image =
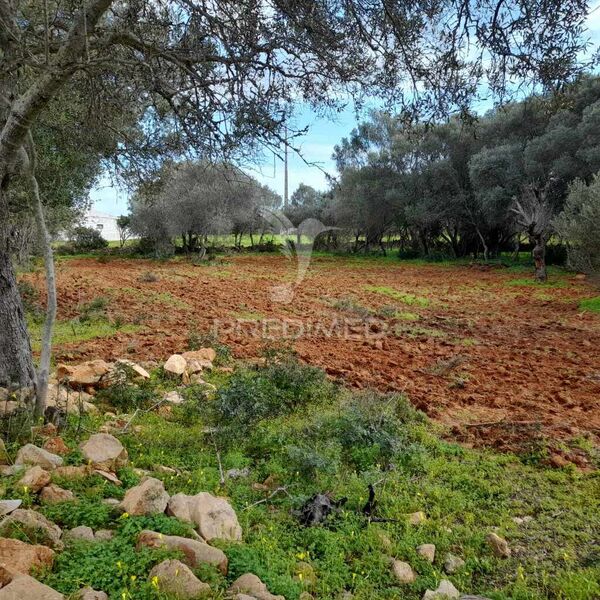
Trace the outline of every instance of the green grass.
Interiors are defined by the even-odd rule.
[[[142,429],[120,437],[130,453],[131,467],[145,468],[164,481],[169,494],[207,491],[230,498],[244,531],[243,543],[217,543],[229,557],[230,569],[226,579],[209,567],[196,571],[214,590],[207,598],[222,599],[227,586],[242,573],[255,572],[273,592],[295,600],[306,590],[321,600],[338,600],[344,592],[351,592],[356,600],[418,600],[442,578],[449,578],[462,593],[480,594],[496,600],[592,600],[600,596],[600,570],[596,544],[600,521],[600,490],[596,473],[582,473],[572,468],[553,470],[542,466],[543,447],[523,461],[516,457],[467,449],[440,439],[438,428],[413,409],[402,395],[381,395],[374,392],[352,392],[334,386],[318,370],[278,357],[264,370],[207,375],[220,389],[210,401],[189,388],[185,405],[175,408],[168,421],[155,413],[139,414],[134,423]],[[116,488],[97,476],[68,484],[79,500],[75,510],[67,504],[43,509],[63,527],[87,522],[117,530],[115,541],[92,545],[71,544],[58,556],[53,570],[40,576],[44,582],[67,594],[86,584],[108,592],[111,600],[155,600],[162,597],[146,583],[148,570],[165,555],[134,551],[136,533],[143,528],[186,535],[185,525],[163,516],[122,519],[101,504],[102,497],[122,497],[125,489],[138,483],[139,476],[130,468],[118,472],[124,488]],[[343,510],[318,527],[302,527],[294,513],[314,493],[327,491],[335,498],[348,498]],[[394,579],[389,568],[390,556],[410,563],[419,575],[415,583],[401,587]],[[80,428],[76,422],[63,435],[72,449],[102,423],[101,417],[87,417]],[[509,560],[494,557],[484,538],[495,528],[514,550]],[[362,515],[369,483],[377,483],[377,516],[388,521],[372,523]],[[443,559],[448,551],[464,558],[466,566],[451,576],[443,574]],[[223,469],[249,467],[249,476],[220,483],[220,461]],[[437,557],[433,566],[417,556],[416,545],[436,543]],[[269,477],[286,490],[265,501],[268,494],[254,487]],[[313,584],[297,579],[299,561],[310,564],[317,577]],[[409,526],[405,514],[424,510],[428,519],[420,526]],[[14,477],[3,480],[7,497],[23,497]],[[159,464],[179,468],[178,474],[168,475],[155,470]],[[517,526],[512,517],[533,516],[529,524]],[[154,377],[150,385],[164,386],[166,382]],[[132,411],[133,406],[120,405],[119,409]],[[77,452],[69,462],[81,462]]]
[[[384,295],[401,302],[409,306],[428,307],[430,302],[427,298],[408,293],[402,292],[390,287],[382,286],[365,286],[364,289],[368,291]]]
[[[117,325],[105,320],[80,322],[77,320],[67,320],[65,321],[57,321],[55,325],[53,340],[55,346],[72,343],[90,341],[88,340],[110,337],[119,332],[126,333],[132,333],[140,330],[141,326],[130,324]],[[41,349],[41,340],[43,329],[43,321],[29,319],[28,324],[32,345],[32,349],[37,352]]]
[[[597,297],[589,298],[581,301],[579,308],[584,311],[596,312],[600,313],[600,296]]]
[[[505,285],[516,287],[528,287],[551,288],[563,288],[568,286],[568,282],[563,278],[552,279],[545,282],[539,282],[532,278],[521,278],[510,280],[505,282]]]

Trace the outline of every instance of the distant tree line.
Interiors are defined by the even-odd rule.
[[[578,196],[587,195],[588,201],[599,186],[596,180],[591,191],[585,191],[600,168],[600,79],[586,78],[559,94],[532,97],[491,111],[481,118],[455,117],[443,123],[407,127],[401,118],[382,112],[375,112],[335,148],[334,156],[340,174],[338,183],[327,194],[319,194],[304,185],[294,197],[287,214],[295,223],[312,216],[340,228],[343,234],[329,241],[350,244],[353,251],[385,250],[394,244],[407,256],[453,256],[482,255],[487,259],[506,251],[517,251],[523,241],[533,251],[539,279],[544,279],[546,245],[551,238],[561,236],[571,249],[574,265],[591,267],[591,259],[575,258],[575,201],[567,203],[570,188]],[[558,218],[567,204],[572,216]],[[587,227],[599,229],[600,222],[590,223]]]

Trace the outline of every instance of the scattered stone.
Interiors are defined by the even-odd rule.
[[[61,437],[57,436],[58,437],[51,437],[45,441],[42,447],[45,450],[56,455],[64,456],[70,453],[70,449]]]
[[[486,538],[487,542],[491,547],[494,555],[500,558],[507,558],[511,556],[511,551],[508,544],[506,540],[495,533],[489,533]]]
[[[0,474],[7,477],[12,476],[20,472],[25,470],[25,465],[0,465]]]
[[[225,474],[227,478],[231,479],[246,478],[250,475],[250,469],[247,467],[240,469],[231,469],[227,470]]]
[[[422,544],[415,549],[419,555],[433,565],[435,559],[436,547],[434,544]]]
[[[105,529],[101,529],[101,530],[96,531],[94,537],[96,541],[109,541],[113,539],[115,535],[114,531]]]
[[[428,519],[423,511],[419,511],[407,515],[408,520],[409,524],[414,525],[419,525],[423,523]]]
[[[63,538],[70,540],[78,540],[87,541],[91,542],[96,540],[92,528],[85,526],[78,526],[64,533]]]
[[[182,600],[190,600],[195,598],[210,591],[210,586],[197,578],[189,568],[188,566],[178,560],[166,560],[157,565],[150,571],[149,580],[157,582],[159,590],[164,593],[171,594]]]
[[[186,370],[189,375],[200,373],[203,371],[204,365],[207,363],[204,361],[200,361],[196,359],[188,359],[187,362]]]
[[[452,574],[465,566],[465,561],[461,558],[451,553],[447,553],[445,557],[444,562],[444,569],[447,574]]]
[[[27,444],[18,451],[15,461],[15,465],[37,465],[47,470],[53,470],[58,467],[62,466],[63,462],[62,458],[32,444]]]
[[[36,493],[49,484],[51,480],[50,474],[39,466],[35,465],[27,470],[22,478],[17,483],[17,487],[26,488],[32,492]]]
[[[0,564],[0,600],[64,600],[64,596],[51,588],[39,582],[28,575],[17,573],[8,569]]]
[[[51,475],[52,481],[56,479],[63,479],[71,481],[84,478],[90,475],[91,470],[88,466],[84,465],[78,466],[68,466],[58,467],[53,471]]]
[[[19,410],[19,409],[24,408],[24,405],[17,401],[12,400],[0,401],[0,416],[7,416],[11,415]]]
[[[379,538],[382,548],[385,552],[390,553],[392,552],[393,546],[392,542],[388,535],[381,531],[377,531],[377,537]]]
[[[206,492],[202,492],[194,496],[188,496],[184,494],[176,494],[168,501],[167,514],[195,524],[198,532],[207,542],[216,539],[222,539],[239,542],[242,538],[242,530],[239,524],[235,511],[226,499],[221,497],[216,497]]]
[[[461,595],[459,600],[490,600],[489,598],[477,595]]]
[[[132,488],[127,491],[121,505],[125,512],[133,516],[138,516],[164,513],[169,501],[169,495],[165,490],[163,482],[152,477],[148,477],[137,486]]]
[[[6,516],[14,511],[20,507],[23,501],[19,499],[9,499],[5,500],[0,500],[0,517]]]
[[[415,572],[409,564],[405,562],[398,560],[392,560],[392,571],[394,575],[399,582],[403,584],[408,584],[412,583],[416,580],[417,576]]]
[[[19,540],[6,538],[0,538],[0,564],[13,571],[25,574],[29,574],[34,570],[40,569],[48,567],[52,567],[54,559],[54,551],[47,547],[42,545],[34,545],[23,542]]]
[[[143,379],[150,379],[150,375],[147,370],[142,367],[134,362],[130,360],[126,359],[118,359],[115,364],[118,366],[121,365],[129,369],[139,377]]]
[[[154,466],[154,471],[164,474],[169,475],[179,475],[180,471],[171,467],[166,466],[162,465],[158,465]]]
[[[93,469],[93,473],[98,475],[102,477],[108,481],[118,486],[122,486],[122,483],[117,476],[113,473],[100,469]]]
[[[185,563],[192,568],[196,568],[201,564],[209,564],[217,567],[223,574],[227,574],[228,561],[227,557],[220,549],[210,546],[206,542],[178,536],[168,536],[155,532],[146,530],[141,532],[138,537],[137,544],[138,549],[142,547],[158,548],[165,547],[169,549],[178,550],[184,554],[185,558]]]
[[[40,493],[40,499],[43,504],[54,504],[74,500],[75,497],[72,491],[64,489],[54,484],[50,484],[42,489]]]
[[[113,498],[107,498],[102,500],[103,503],[114,508],[120,508],[121,506],[121,501],[117,499]]]
[[[103,433],[99,433],[91,436],[86,442],[81,445],[81,449],[85,459],[95,467],[102,470],[115,472],[118,469],[126,465],[128,461],[128,454],[119,440],[110,434]]]
[[[175,405],[180,405],[184,403],[184,399],[182,395],[177,391],[172,391],[165,394],[164,399],[165,402]]]
[[[442,580],[436,590],[427,590],[423,596],[423,600],[458,600],[460,597],[460,593],[450,581],[446,580]]]
[[[257,600],[285,600],[284,596],[275,596],[268,591],[267,587],[256,575],[249,573],[243,575],[233,582],[228,591],[230,594],[239,594],[243,595],[245,594]],[[239,600],[239,595],[237,597]]]
[[[166,362],[163,367],[165,371],[172,374],[181,376],[185,372],[187,364],[186,360],[183,356],[175,354],[170,357]]]
[[[74,595],[73,600],[110,600],[107,594],[103,592],[94,590],[90,587],[87,587],[80,590]]]
[[[10,515],[6,516],[0,524],[0,535],[9,537],[17,531],[32,540],[49,546],[54,549],[61,550],[63,545],[60,539],[62,534],[61,529],[41,514],[33,510],[16,509]]]
[[[513,522],[518,525],[525,525],[533,521],[535,519],[531,516],[527,516],[523,517],[513,517]]]
[[[185,352],[182,356],[187,361],[193,360],[214,362],[216,358],[217,354],[215,350],[211,348],[202,348],[198,350]]]
[[[79,365],[73,366],[59,365],[57,369],[57,377],[59,381],[66,379],[71,387],[76,389],[81,388],[85,388],[99,384],[102,379],[110,373],[111,369],[110,365],[101,359],[96,359]]]

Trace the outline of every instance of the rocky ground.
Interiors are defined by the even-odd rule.
[[[376,419],[353,428],[348,452],[359,451],[348,464],[342,450],[336,470],[307,456],[299,463],[288,446],[282,463],[273,458],[289,427],[302,427],[290,438],[296,445],[306,432],[327,426],[308,424],[319,411],[341,414],[345,395],[315,371],[282,358],[266,376],[233,363],[223,367],[214,349],[203,348],[174,355],[152,373],[127,359],[110,363],[99,360],[57,368],[51,387],[47,423],[32,427],[18,425],[23,415],[18,397],[5,390],[3,428],[9,443],[0,445],[4,498],[0,503],[0,600],[55,600],[67,598],[90,600],[229,598],[237,600],[422,598],[427,599],[539,598],[592,599],[600,595],[600,570],[591,544],[599,524],[594,517],[581,529],[580,496],[591,512],[598,507],[598,497],[588,495],[590,476],[566,468],[564,478],[555,470],[552,495],[538,498],[528,496],[526,488],[536,489],[535,474],[509,459],[493,460],[426,439],[423,420],[398,403],[388,417],[393,421],[404,410],[404,426],[383,432],[385,412],[396,399],[390,397]],[[240,418],[232,444],[222,440],[205,407],[220,406],[220,420]],[[540,573],[528,572],[532,564],[551,562],[563,551],[566,569],[557,565],[553,584],[543,581]],[[573,518],[558,520],[547,513],[566,509],[552,502],[571,494]],[[515,471],[506,495],[500,483],[502,471]],[[278,401],[265,412],[260,402],[266,383],[265,402],[274,395]],[[426,451],[432,455],[425,462],[410,464]],[[455,461],[474,463],[467,474]],[[381,450],[392,435],[398,436],[386,453]],[[397,445],[410,428],[410,439],[404,438],[404,456]],[[358,490],[370,481],[372,497]],[[487,590],[490,596],[464,595]],[[522,481],[524,490],[515,489],[515,481]],[[315,451],[323,441],[309,442]],[[572,570],[572,582],[561,581]],[[334,499],[348,493],[348,502]]]

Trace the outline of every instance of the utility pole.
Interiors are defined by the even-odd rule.
[[[288,185],[288,130],[286,125],[285,127],[285,137],[284,160],[284,208],[287,209],[288,207],[289,196]]]

